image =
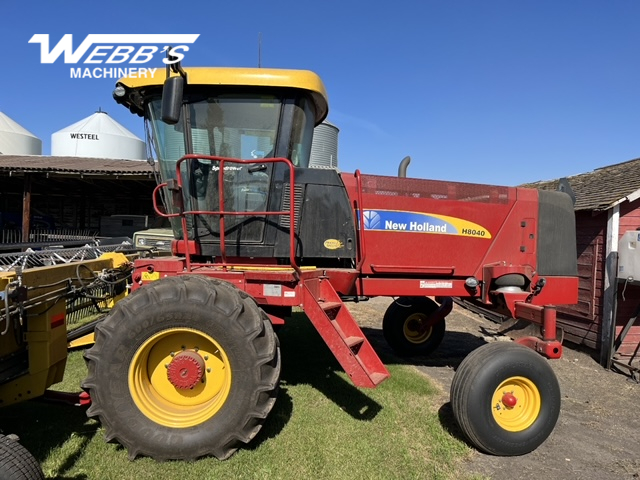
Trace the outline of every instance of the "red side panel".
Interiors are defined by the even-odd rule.
[[[438,277],[465,277],[473,275],[481,279],[483,266],[490,264],[528,265],[535,270],[538,205],[537,191],[504,187],[403,178],[361,175],[365,258],[362,267],[363,274],[416,274]],[[344,174],[343,179],[353,206],[358,209],[356,178],[351,174]]]

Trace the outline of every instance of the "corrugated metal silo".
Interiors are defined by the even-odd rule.
[[[57,132],[52,135],[51,151],[53,156],[64,156],[85,157],[119,159],[146,160],[146,152],[145,143],[135,135],[110,117],[105,112],[99,111],[92,115]]]
[[[41,140],[20,125],[2,112],[0,112],[0,154],[9,155],[42,155],[42,144]]]
[[[309,165],[312,168],[338,168],[338,137],[339,131],[338,127],[325,120],[325,121],[315,127],[314,132]]]

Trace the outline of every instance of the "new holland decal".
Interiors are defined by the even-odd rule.
[[[388,210],[363,210],[364,230],[424,233],[463,236],[488,239],[492,238],[491,233],[485,228],[472,222],[459,218],[436,214],[415,212]]]

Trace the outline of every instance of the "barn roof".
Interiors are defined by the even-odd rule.
[[[640,158],[625,162],[596,169],[590,172],[567,177],[569,183],[576,196],[575,210],[593,210],[597,211],[606,210],[625,201],[633,201],[640,198]],[[522,185],[526,187],[549,190],[557,190],[560,179],[543,181]]]
[[[110,159],[52,156],[34,156],[0,155],[0,174],[48,173],[74,175],[98,175],[146,177],[153,174],[153,167],[145,161]]]

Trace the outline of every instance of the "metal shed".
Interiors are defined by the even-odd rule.
[[[152,167],[147,162],[141,161],[67,157],[41,156],[0,155],[0,214],[18,216],[17,224],[21,230],[23,239],[28,238],[35,215],[52,219],[56,224],[71,229],[99,231],[100,219],[105,216],[120,214],[137,215],[153,215],[152,192],[156,184]]]

